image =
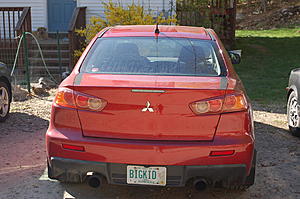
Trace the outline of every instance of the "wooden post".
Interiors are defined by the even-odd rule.
[[[24,52],[24,63],[25,67],[26,75],[27,88],[29,93],[31,92],[30,81],[30,75],[29,66],[28,51],[27,41],[26,36],[26,32],[23,32]]]

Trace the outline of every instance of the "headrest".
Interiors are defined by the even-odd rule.
[[[179,61],[182,62],[186,62],[184,63],[190,62],[194,62],[196,60],[201,60],[205,58],[205,54],[203,48],[199,46],[183,46],[180,53],[179,57]]]
[[[118,45],[116,49],[116,55],[121,56],[125,55],[126,56],[130,55],[133,56],[140,56],[138,48],[136,44],[132,43],[122,43]]]

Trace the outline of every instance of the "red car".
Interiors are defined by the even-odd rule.
[[[65,182],[82,182],[87,181],[90,186],[97,187],[102,183],[130,185],[184,186],[192,183],[197,190],[203,190],[208,186],[244,189],[254,184],[256,155],[253,122],[251,105],[240,80],[234,70],[229,55],[213,30],[199,27],[167,26],[148,26],[119,26],[106,28],[92,40],[70,75],[61,84],[53,104],[50,125],[46,135],[48,174],[50,178]],[[231,53],[234,62],[238,61],[239,56]]]

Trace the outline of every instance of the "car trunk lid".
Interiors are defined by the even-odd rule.
[[[73,89],[79,92],[87,94],[103,99],[107,101],[107,105],[101,112],[83,111],[78,111],[84,136],[93,137],[124,139],[153,140],[164,140],[173,141],[177,140],[196,141],[211,141],[213,139],[220,115],[219,114],[198,116],[193,113],[189,106],[192,102],[226,95],[225,91],[227,84],[226,77],[198,77],[176,76],[157,76],[135,75],[117,75],[95,74],[84,74],[80,73],[76,78]]]

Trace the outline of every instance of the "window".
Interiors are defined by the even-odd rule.
[[[222,72],[222,59],[220,59],[220,54],[213,41],[195,39],[167,37],[121,37],[115,38],[98,38],[97,40],[89,52],[82,65],[81,72],[90,73],[124,74],[162,75],[200,76],[220,76]]]

